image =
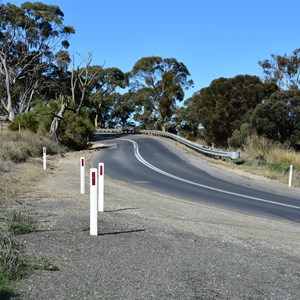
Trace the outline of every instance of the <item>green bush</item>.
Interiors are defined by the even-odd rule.
[[[231,137],[229,137],[227,141],[229,146],[234,149],[238,149],[242,147],[245,142],[247,138],[247,137],[251,135],[251,128],[249,124],[247,123],[245,123],[241,125],[239,130],[237,129],[234,131]]]
[[[39,122],[36,114],[35,111],[29,111],[31,112],[17,114],[16,116],[9,126],[9,129],[14,130],[25,129],[29,130],[33,132],[37,132],[39,124]]]
[[[76,105],[75,103],[71,103],[68,110],[66,110],[59,124],[56,138],[65,145],[75,150],[79,150],[86,149],[89,141],[89,137],[94,133],[95,129],[90,120],[90,113],[86,108],[82,108],[79,114],[75,113]],[[32,111],[25,113],[18,114],[8,128],[17,132],[20,128],[44,135],[48,134],[54,117],[58,112],[60,110],[59,101],[51,100],[46,105],[40,101],[36,102]],[[19,150],[15,152],[13,148],[11,150],[14,161],[24,161],[28,156],[22,148],[22,153],[19,153]]]
[[[60,125],[59,130],[59,140],[65,145],[75,150],[79,150],[86,149],[88,145],[89,138],[95,131],[94,126],[86,115],[78,115],[70,111],[65,113],[64,118]]]
[[[44,134],[49,132],[50,125],[56,110],[57,110],[57,105],[53,99],[46,105],[40,101],[36,101],[34,109],[28,112],[22,113],[17,114],[16,116],[9,126],[9,129],[14,130],[24,129],[32,131],[32,132]]]

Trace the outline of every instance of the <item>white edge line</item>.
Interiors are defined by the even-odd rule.
[[[166,172],[150,164],[150,163],[143,159],[139,152],[138,145],[135,141],[128,139],[123,139],[125,138],[121,139],[124,140],[128,141],[132,143],[134,147],[134,153],[137,159],[143,164],[149,168],[159,173],[169,177],[186,183],[204,188],[222,193],[240,197],[249,199],[253,200],[267,203],[295,209],[300,209],[300,207],[292,205],[277,202],[260,198],[245,195],[228,191],[201,184],[188,180],[179,177]]]

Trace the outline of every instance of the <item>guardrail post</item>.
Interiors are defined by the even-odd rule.
[[[103,212],[104,210],[104,163],[99,163],[98,166],[99,177],[98,188],[99,186],[98,193],[98,210],[99,212]]]
[[[46,170],[46,147],[43,147],[43,169]]]
[[[85,159],[86,158],[82,157],[80,159],[80,192],[81,194],[85,194]]]
[[[292,177],[293,169],[293,165],[290,165],[289,172],[289,178],[288,187],[291,187],[292,183]]]
[[[97,231],[98,224],[97,219],[98,215],[97,206],[97,168],[91,168],[90,171],[90,235],[97,235],[98,229]]]

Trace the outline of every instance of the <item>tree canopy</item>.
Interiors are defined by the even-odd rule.
[[[263,69],[264,74],[267,81],[272,81],[276,83],[280,88],[285,90],[294,89],[299,89],[300,85],[300,48],[293,50],[293,54],[289,56],[285,54],[283,55],[272,54],[271,59],[267,59],[259,62],[260,65]]]
[[[131,89],[136,95],[137,112],[135,117],[136,121],[139,121],[146,126],[150,124],[153,128],[158,128],[165,130],[166,126],[171,119],[176,108],[176,101],[182,101],[184,98],[184,91],[193,85],[193,81],[189,78],[190,74],[187,68],[183,63],[179,62],[174,58],[163,58],[155,56],[144,57],[137,61],[131,72]]]
[[[58,51],[69,46],[68,40],[69,36],[75,32],[73,27],[63,25],[63,13],[58,6],[44,4],[40,2],[33,3],[29,2],[24,2],[20,7],[10,4],[0,6],[0,75],[6,84],[1,86],[2,90],[1,104],[9,120],[13,120],[16,113],[28,110],[34,93],[45,76],[49,76],[54,70],[54,63]]]
[[[260,79],[256,76],[244,75],[239,75],[233,78],[220,78],[213,81],[210,86],[202,89],[192,97],[185,103],[188,108],[187,121],[191,120],[192,124],[196,122],[204,126],[204,137],[208,143],[223,147],[228,145],[228,139],[233,133],[235,129],[239,129],[242,124],[248,122],[252,112],[258,104],[262,103],[266,99],[276,90],[276,85],[269,83],[262,83]]]
[[[292,147],[298,142],[300,141],[300,90],[290,90],[288,91],[280,91],[272,94],[270,98],[256,107],[250,119],[250,123],[253,129],[260,135],[262,135],[274,141],[277,141],[281,143],[285,143]]]

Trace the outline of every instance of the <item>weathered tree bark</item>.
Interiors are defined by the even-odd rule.
[[[7,67],[7,62],[5,57],[1,54],[0,57],[1,62],[3,69],[4,74],[5,76],[5,80],[6,92],[7,96],[6,103],[3,102],[5,101],[2,101],[3,107],[7,113],[9,122],[10,121],[14,121],[13,120],[15,116],[15,112],[13,108],[12,97],[13,91],[13,87],[10,74]]]
[[[96,113],[95,120],[94,119],[94,123],[96,130],[98,127],[98,121],[99,117],[98,113]]]
[[[69,100],[65,102],[64,101],[64,97],[62,97],[62,102],[61,107],[57,115],[55,115],[51,124],[49,133],[57,140],[59,139],[58,135],[58,131],[60,123],[63,118],[64,113],[68,106],[70,101]]]

